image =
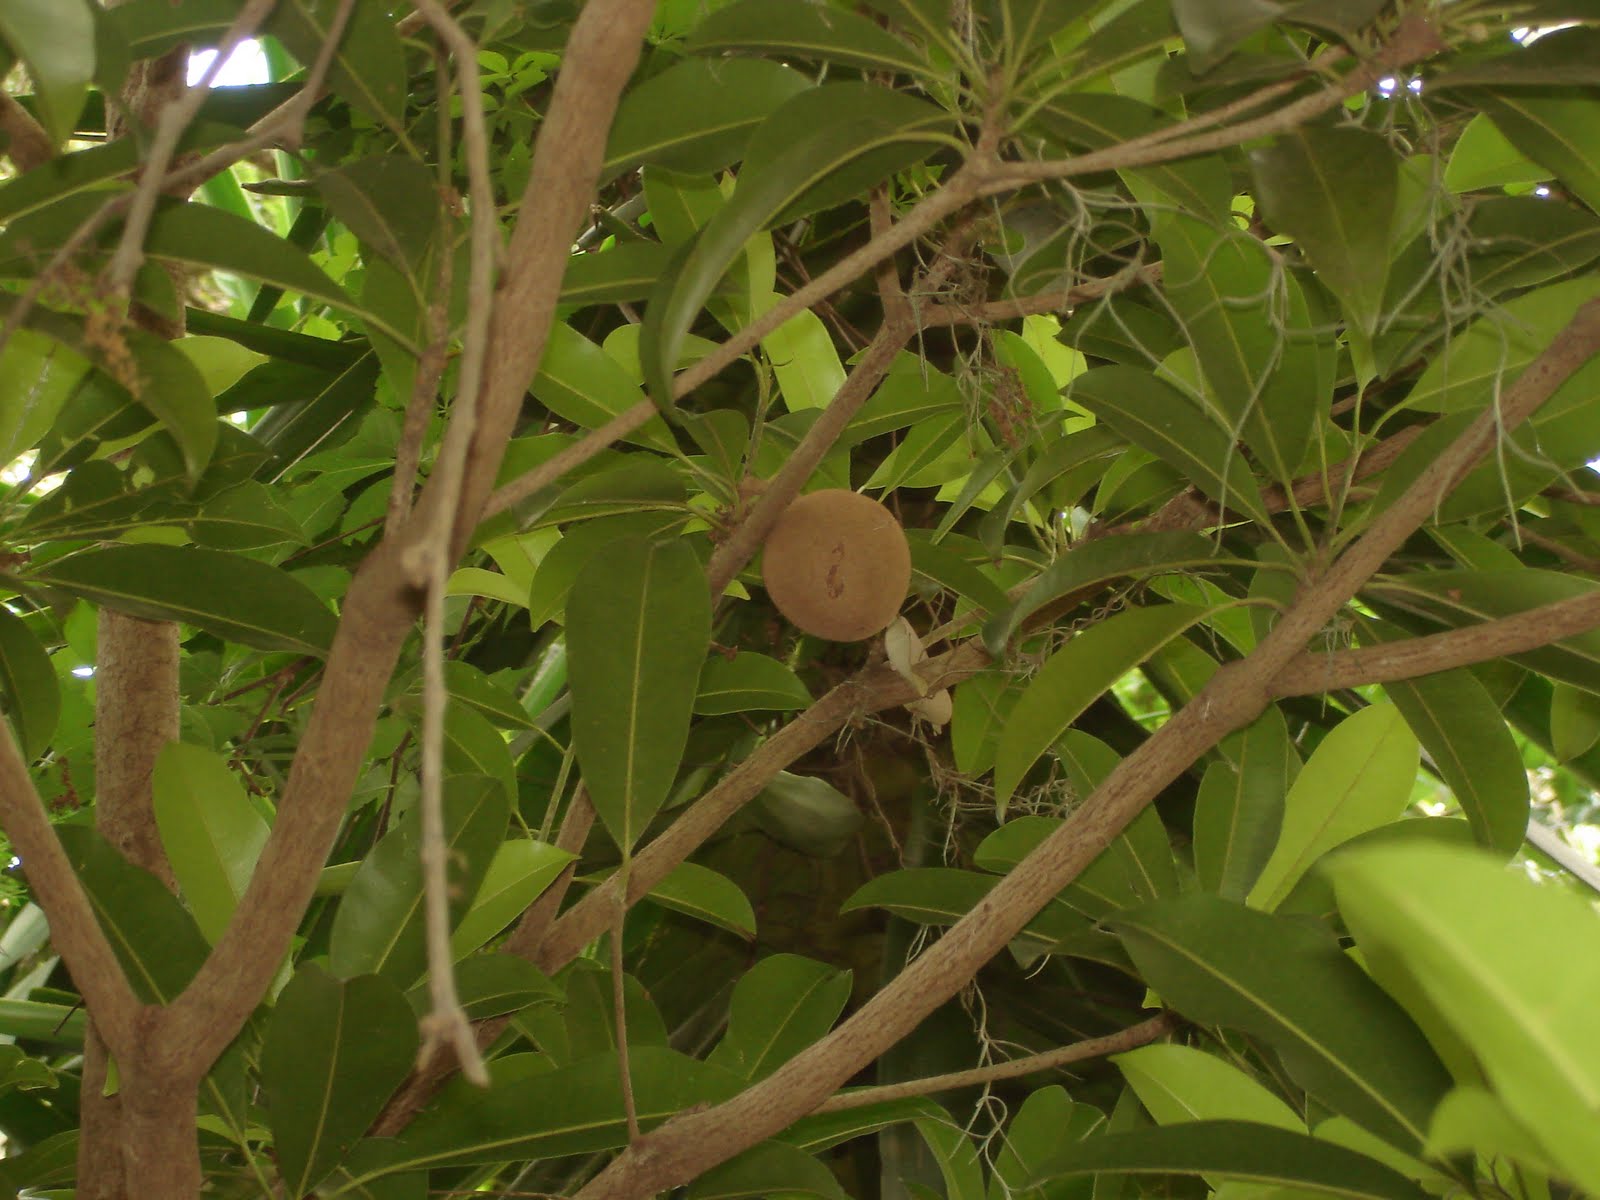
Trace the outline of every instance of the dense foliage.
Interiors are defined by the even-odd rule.
[[[0,49],[18,94],[0,97],[9,174],[2,182],[0,697],[19,751],[0,756],[0,819],[15,854],[0,943],[0,1187],[33,1195],[350,1197],[453,1195],[982,1197],[1600,1195],[1600,930],[1578,856],[1546,825],[1592,818],[1600,748],[1600,300],[1600,23],[1591,0],[591,0],[394,4],[381,0],[2,0]],[[908,531],[913,584],[889,637],[831,644],[788,625],[762,588],[760,540],[797,491],[850,487],[884,502]],[[149,98],[164,62],[256,34],[275,81]],[[453,1021],[457,998],[489,1063],[485,1087]]]

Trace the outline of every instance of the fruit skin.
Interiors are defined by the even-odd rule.
[[[832,641],[859,641],[881,632],[893,622],[909,589],[911,569],[910,551],[903,529],[890,511],[876,501],[846,489],[826,489],[797,497],[782,514],[765,542],[763,572],[765,585],[774,604],[789,621],[808,634]]]

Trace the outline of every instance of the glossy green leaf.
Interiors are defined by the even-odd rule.
[[[401,154],[366,158],[317,175],[316,186],[332,214],[369,246],[420,283],[425,277],[425,261],[439,233],[440,209],[435,176],[421,161]]]
[[[850,997],[851,973],[795,954],[776,954],[762,959],[741,976],[732,993],[726,1034],[706,1060],[746,1081],[755,1081],[772,1073],[777,1067],[828,1033]]]
[[[1458,193],[1545,181],[1551,178],[1552,172],[1525,156],[1499,129],[1487,114],[1480,113],[1468,122],[1451,151],[1443,178],[1444,185],[1451,191]]]
[[[1418,742],[1397,706],[1376,703],[1344,719],[1323,739],[1289,790],[1284,807],[1283,821],[1276,847],[1250,891],[1248,901],[1253,906],[1269,910],[1277,907],[1320,856],[1348,839],[1399,818],[1409,802],[1418,764]]]
[[[427,964],[423,912],[424,896],[420,849],[420,813],[412,808],[363,860],[336,912],[328,942],[328,965],[336,977],[347,979],[373,972],[406,987],[421,975]],[[510,807],[497,781],[480,775],[448,776],[444,788],[444,819],[450,879],[450,907],[453,920],[458,920],[472,902],[503,836]]]
[[[15,330],[0,356],[0,462],[9,463],[34,446],[54,423],[62,407],[90,368],[87,360],[63,344],[26,329]]]
[[[1261,213],[1274,229],[1293,238],[1323,283],[1338,297],[1349,320],[1370,336],[1375,330],[1381,312],[1390,261],[1390,234],[1398,193],[1398,159],[1382,134],[1348,126],[1336,128],[1309,126],[1279,136],[1271,145],[1250,155]],[[1360,188],[1348,187],[1348,180],[1361,180]]]
[[[86,0],[9,0],[0,7],[0,39],[25,63],[39,99],[43,123],[53,145],[60,145],[72,133],[94,72],[94,11]]]
[[[0,701],[9,717],[24,758],[32,762],[45,751],[56,731],[61,712],[60,686],[50,657],[39,640],[23,620],[8,609],[0,608]]]
[[[505,841],[495,850],[471,905],[452,934],[451,947],[455,956],[460,959],[484,944],[518,918],[556,878],[575,855],[543,842],[521,838]]]
[[[1062,555],[1044,569],[1011,610],[991,621],[985,628],[985,640],[992,650],[999,653],[1027,618],[1051,604],[1099,584],[1126,576],[1135,579],[1172,571],[1190,571],[1210,566],[1226,566],[1235,561],[1219,554],[1214,540],[1189,532],[1112,535],[1087,542]]]
[[[772,1195],[821,1197],[825,1200],[847,1200],[847,1195],[830,1170],[822,1163],[797,1147],[782,1141],[767,1141],[759,1144],[699,1176],[685,1192],[686,1200],[738,1200],[745,1197],[764,1197]]]
[[[1354,1151],[1296,1132],[1244,1121],[1202,1121],[1087,1139],[1071,1145],[1041,1164],[1031,1182],[1038,1183],[1081,1175],[1131,1175],[1136,1176],[1205,1175],[1270,1187],[1361,1200],[1420,1200],[1428,1193],[1389,1167]]]
[[[58,835],[106,936],[121,963],[135,994],[148,1003],[170,1003],[189,983],[210,950],[193,917],[153,874],[130,863],[96,831],[81,825],[58,826]]]
[[[1560,890],[1532,884],[1481,853],[1446,847],[1411,846],[1376,848],[1342,855],[1328,865],[1341,911],[1360,945],[1380,949],[1399,964],[1469,1045],[1499,1097],[1536,1137],[1565,1174],[1586,1191],[1600,1189],[1600,1151],[1593,1136],[1592,1114],[1600,1104],[1600,1035],[1585,1015],[1585,999],[1600,982],[1600,927],[1588,903]]]
[[[1233,1063],[1193,1047],[1177,1044],[1152,1044],[1112,1056],[1112,1060],[1159,1125],[1212,1120],[1247,1121],[1304,1133],[1306,1123],[1277,1094]]]
[[[382,6],[357,4],[350,9],[348,23],[329,64],[328,80],[333,89],[388,128],[404,129],[404,113],[407,96],[407,77],[403,46],[392,21]],[[304,66],[316,62],[340,6],[333,0],[286,0],[275,6],[263,30],[277,36]]]
[[[996,803],[1002,814],[1026,773],[1096,698],[1155,651],[1207,616],[1207,609],[1184,605],[1155,605],[1118,613],[1075,636],[1045,662],[1028,683],[1009,716],[997,746],[995,772]]]
[[[1592,210],[1600,213],[1600,102],[1584,90],[1495,91],[1471,89],[1462,98],[1487,115],[1518,150],[1547,169],[1574,195]]]
[[[1074,381],[1069,396],[1134,445],[1145,450],[1170,465],[1205,494],[1234,510],[1259,521],[1267,519],[1257,484],[1232,435],[1175,388],[1148,372],[1116,365],[1092,369]]]
[[[1319,386],[1316,342],[1322,335],[1312,325],[1299,285],[1253,234],[1216,226],[1181,213],[1159,213],[1154,223],[1163,258],[1163,290],[1200,366],[1208,416],[1244,440],[1278,482],[1291,481],[1305,456],[1318,413],[1328,400]]]
[[[1420,1146],[1430,1112],[1449,1085],[1449,1077],[1424,1038],[1397,1004],[1343,953],[1327,931],[1300,919],[1263,913],[1206,893],[1190,893],[1108,919],[1151,987],[1188,1019],[1235,1029],[1262,1039],[1277,1051],[1293,1079],[1324,1103],[1400,1146]]]
[[[851,195],[891,171],[913,162],[947,139],[945,113],[909,96],[864,84],[831,84],[799,93],[773,113],[753,135],[734,196],[707,224],[673,272],[664,277],[647,306],[639,349],[647,388],[660,407],[670,405],[672,375],[691,324],[724,273],[731,267],[752,235],[781,220],[790,220]]]
[[[402,1136],[404,1164],[418,1168],[483,1164],[593,1152],[621,1147],[628,1141],[616,1055],[603,1054],[563,1068],[518,1075],[505,1072],[501,1063],[491,1064],[491,1086],[476,1090],[458,1080]],[[647,1131],[683,1109],[727,1098],[739,1086],[736,1077],[663,1047],[637,1046],[630,1051],[630,1076],[640,1127]]]
[[[701,715],[718,715],[748,711],[791,711],[806,708],[811,702],[810,692],[792,670],[775,659],[752,652],[740,652],[730,659],[715,655],[708,658],[701,673],[694,711]]]
[[[1445,89],[1480,85],[1500,86],[1525,85],[1542,89],[1571,85],[1600,85],[1600,29],[1574,27],[1565,29],[1545,28],[1539,37],[1507,48],[1507,52],[1477,59],[1429,76],[1428,87],[1433,94]]]
[[[308,588],[286,572],[252,559],[217,550],[159,545],[128,545],[89,550],[35,569],[29,576],[34,582],[59,588],[99,605],[156,620],[175,620],[197,626],[219,636],[263,649],[282,650],[321,657],[327,652],[336,625],[333,615]]]
[[[748,898],[738,885],[724,875],[695,863],[686,862],[680,864],[650,890],[649,898],[664,907],[722,928],[748,939],[753,939],[756,933],[756,916]]]
[[[518,1011],[533,1003],[559,1003],[565,999],[564,991],[531,961],[505,953],[487,953],[468,956],[453,967],[457,993],[463,1008],[471,1020],[480,1020]],[[419,1019],[433,1009],[429,980],[424,980],[413,987],[406,995]]]
[[[691,52],[710,54],[729,51],[743,51],[823,61],[870,70],[915,74],[928,71],[927,62],[910,47],[868,19],[848,9],[831,9],[799,0],[742,0],[710,13],[690,34],[686,46]]]
[[[691,548],[684,542],[657,543],[629,537],[607,545],[592,556],[578,575],[567,612],[567,648],[573,709],[573,740],[582,774],[598,814],[622,850],[629,851],[666,798],[680,763],[710,635],[710,600],[704,572]]]
[[[1550,728],[1552,747],[1558,761],[1567,762],[1584,754],[1600,739],[1600,697],[1567,684],[1557,683],[1553,686],[1550,710]]]
[[[1498,704],[1470,671],[1463,669],[1384,684],[1385,692],[1403,715],[1437,771],[1454,794],[1479,843],[1509,856],[1522,846],[1529,813],[1529,785],[1520,752]]]
[[[860,887],[840,907],[841,914],[869,907],[879,907],[918,923],[939,926],[951,925],[961,919],[998,884],[999,879],[975,872],[943,867],[902,868],[880,875]],[[1055,945],[1076,935],[1083,928],[1084,919],[1060,900],[1052,900],[1017,937],[1015,945],[1032,956],[1050,952]]]
[[[206,939],[215,945],[231,918],[271,830],[248,798],[236,775],[221,756],[197,746],[171,741],[158,753],[152,778],[154,812],[162,843],[184,899]]]
[[[738,159],[753,130],[784,101],[813,85],[803,73],[763,59],[733,58],[713,60],[689,57],[632,89],[622,100],[610,132],[602,174],[603,179],[647,163],[676,171],[696,173],[717,171]]]
[[[536,376],[530,388],[534,396],[554,413],[584,428],[598,428],[644,399],[635,382],[620,365],[595,344],[562,322],[553,326]],[[631,437],[634,441],[665,450],[674,447],[663,423],[654,418]]]
[[[569,259],[562,280],[561,303],[581,306],[641,300],[648,296],[672,259],[672,248],[654,241],[622,242],[601,252],[576,255]]]
[[[1193,828],[1195,867],[1202,887],[1226,898],[1242,900],[1256,882],[1274,850],[1282,828],[1286,795],[1297,764],[1281,710],[1273,706],[1239,735],[1230,761],[1214,761],[1205,768],[1196,805]]]
[[[261,1051],[260,1067],[277,1162],[291,1194],[302,1195],[325,1176],[358,1139],[411,1069],[418,1047],[417,1024],[411,1008],[395,985],[377,976],[366,975],[340,982],[312,963],[302,966],[277,998]]]

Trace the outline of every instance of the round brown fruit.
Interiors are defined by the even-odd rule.
[[[857,641],[881,632],[893,622],[907,593],[911,574],[910,550],[902,527],[886,507],[866,497],[846,489],[828,489],[800,496],[790,504],[768,536],[764,548],[763,572],[765,585],[774,604],[787,619],[804,632],[832,641]]]

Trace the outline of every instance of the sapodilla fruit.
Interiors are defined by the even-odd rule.
[[[768,536],[764,546],[763,570],[765,587],[778,610],[802,631],[827,640],[845,642],[861,640],[881,632],[893,622],[908,591],[911,571],[910,550],[902,527],[887,507],[847,489],[827,489],[803,495],[791,502]]]

